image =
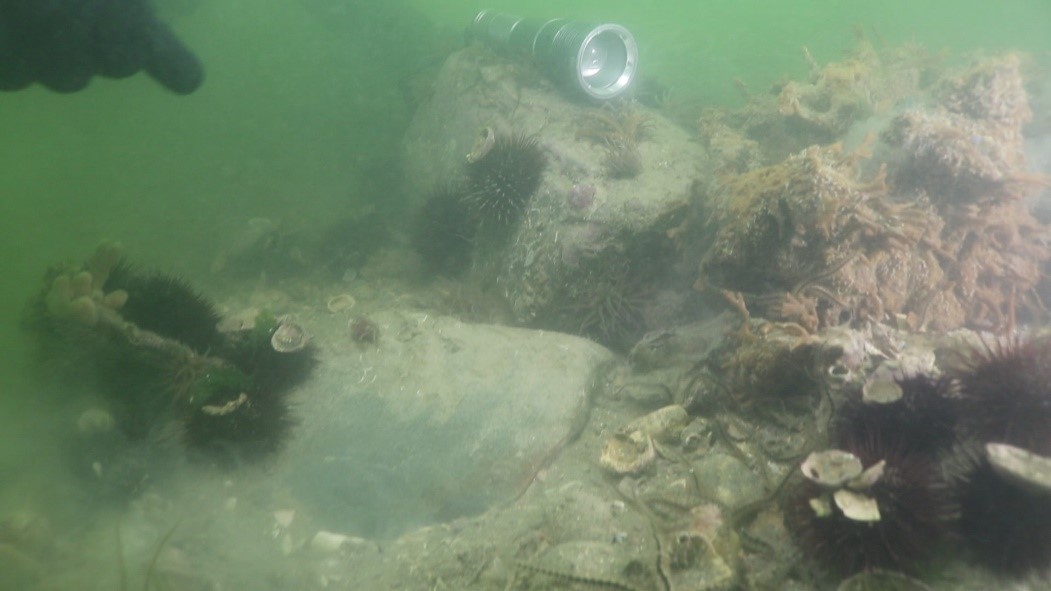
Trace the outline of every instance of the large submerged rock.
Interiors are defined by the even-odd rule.
[[[290,490],[329,529],[367,536],[387,535],[425,524],[482,512],[492,505],[513,501],[531,482],[537,472],[585,425],[592,395],[613,355],[594,343],[567,335],[496,326],[465,324],[454,319],[404,311],[376,314],[382,334],[377,345],[362,348],[350,343],[323,361],[300,409],[301,420],[311,428],[290,445],[284,470]]]
[[[629,344],[648,329],[644,302],[653,301],[654,280],[670,267],[675,248],[673,230],[683,222],[693,183],[707,159],[704,151],[687,133],[659,115],[629,101],[597,105],[570,102],[529,67],[502,60],[483,48],[471,47],[450,56],[436,81],[430,99],[421,106],[406,137],[404,163],[408,190],[421,201],[441,187],[460,182],[481,130],[489,126],[498,136],[533,135],[548,158],[541,184],[514,225],[496,232],[483,233],[472,250],[474,279],[485,285],[497,285],[519,322],[582,334],[611,345]]]

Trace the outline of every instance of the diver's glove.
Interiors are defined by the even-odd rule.
[[[0,90],[18,90],[37,82],[57,92],[75,92],[85,88],[94,75],[121,79],[143,70],[165,87],[178,94],[188,94],[197,89],[203,80],[203,68],[197,57],[179,40],[168,26],[157,19],[148,0],[0,0]]]

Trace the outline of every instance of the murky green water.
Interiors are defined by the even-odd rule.
[[[911,39],[958,57],[974,50],[1021,49],[1046,58],[1051,50],[1051,3],[1046,0],[891,0],[886,2],[753,0],[633,2],[585,0],[568,5],[564,0],[367,2],[354,0],[297,0],[265,3],[254,0],[156,0],[162,13],[205,63],[208,78],[200,90],[187,98],[171,95],[143,76],[121,81],[95,80],[85,92],[61,96],[39,88],[0,95],[0,244],[4,277],[0,284],[0,512],[38,479],[27,461],[48,447],[47,411],[37,405],[43,397],[26,366],[30,360],[17,322],[24,303],[39,287],[40,274],[53,262],[85,256],[102,238],[120,240],[139,262],[184,274],[208,284],[208,268],[225,237],[254,217],[268,217],[296,227],[320,227],[333,218],[375,206],[394,220],[406,197],[397,193],[399,144],[416,100],[425,93],[427,75],[460,41],[462,29],[479,8],[494,8],[527,15],[553,15],[615,21],[630,27],[641,45],[641,69],[689,105],[732,104],[739,99],[735,79],[758,91],[786,76],[801,76],[808,69],[800,48],[806,46],[820,63],[834,59],[852,45],[856,29],[880,43],[895,44]]]

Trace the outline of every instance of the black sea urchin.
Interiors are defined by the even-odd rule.
[[[214,393],[208,403],[192,411],[185,422],[185,441],[189,447],[210,452],[216,459],[232,461],[252,458],[274,452],[282,445],[293,423],[287,404],[279,393],[270,393],[258,388],[244,389],[224,387]]]
[[[128,300],[119,311],[124,319],[140,327],[189,346],[200,354],[220,345],[222,336],[217,327],[221,317],[213,303],[195,290],[185,280],[173,275],[156,272],[143,273],[123,262],[111,271],[105,285],[106,292],[121,289],[128,293]]]
[[[895,400],[886,402],[866,401],[861,390],[849,394],[847,401],[837,414],[836,423],[837,445],[850,445],[853,439],[864,433],[877,433],[882,437],[892,437],[901,442],[908,454],[922,454],[932,459],[945,452],[956,442],[955,432],[957,410],[952,379],[919,375],[889,381],[889,386],[900,389],[900,397]],[[875,383],[869,382],[866,387]]]
[[[982,442],[995,442],[1011,444],[1041,455],[1051,455],[1051,338],[1014,339],[1007,342],[997,341],[971,353],[957,376],[960,389],[960,424],[964,435]]]
[[[539,187],[548,160],[536,136],[519,134],[510,136],[497,135],[490,149],[482,156],[467,165],[467,176],[468,186],[464,201],[476,219],[481,223],[512,224],[519,219],[529,200]]]
[[[957,525],[960,536],[976,561],[1003,575],[1017,578],[1048,573],[1051,568],[1051,496],[1047,492],[1034,491],[1009,480],[996,471],[984,453],[972,449],[962,453],[952,471],[959,514]]]

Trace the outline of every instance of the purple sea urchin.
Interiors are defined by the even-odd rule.
[[[1028,488],[1003,476],[993,466],[984,450],[976,451],[972,449],[962,453],[962,458],[956,462],[953,479],[959,513],[957,527],[960,535],[974,559],[1002,575],[1020,577],[1048,572],[1051,567],[1051,493]]]
[[[548,160],[535,135],[520,135],[509,136],[497,135],[491,147],[485,155],[467,165],[468,188],[463,200],[479,223],[511,224],[518,220],[530,199],[539,187]]]
[[[1051,338],[1017,338],[985,345],[984,350],[975,349],[965,360],[964,366],[957,374],[960,390],[960,425],[964,435],[982,442],[1008,443],[1042,455],[1051,455]]]
[[[900,397],[892,401],[876,402],[863,399],[862,392],[852,393],[836,418],[837,445],[848,445],[860,433],[879,433],[882,437],[893,433],[910,454],[923,454],[933,459],[940,453],[946,451],[955,443],[956,407],[953,397],[954,383],[949,378],[934,378],[923,375],[917,375],[889,382],[900,389]]]

